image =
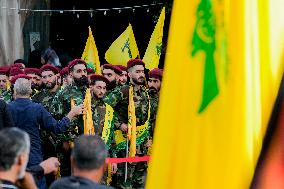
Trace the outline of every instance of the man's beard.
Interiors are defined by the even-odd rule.
[[[132,78],[133,83],[137,85],[144,85],[145,83],[144,77],[141,77],[137,79],[136,78]],[[143,80],[142,81],[138,81],[138,79],[140,79],[143,78]]]
[[[110,81],[107,86],[107,89],[110,90],[114,89],[116,86],[116,80],[112,80],[114,81]]]
[[[158,90],[157,89],[153,87],[149,87],[149,94],[157,94],[158,92]]]
[[[88,86],[89,82],[88,84],[88,78],[85,76],[80,77],[82,78],[74,78],[76,77],[73,78],[74,80],[75,85],[79,87],[84,86]]]
[[[47,83],[45,84],[44,85],[45,88],[48,89],[53,89],[56,85],[56,80],[54,81],[48,85]]]
[[[34,89],[39,90],[37,91],[41,90],[42,86],[43,85],[33,84],[32,82],[31,88]]]

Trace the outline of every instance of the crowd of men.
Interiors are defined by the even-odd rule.
[[[6,127],[17,127],[28,133],[30,140],[30,151],[26,169],[32,170],[43,162],[48,161],[56,162],[60,167],[55,174],[46,174],[51,172],[43,170],[44,174],[33,174],[38,188],[47,188],[52,182],[60,177],[65,177],[75,173],[69,156],[74,155],[74,142],[85,130],[83,116],[86,112],[86,108],[83,104],[87,91],[91,92],[91,109],[95,135],[100,137],[107,147],[108,157],[128,157],[130,142],[128,138],[129,122],[129,108],[130,100],[134,101],[137,132],[136,139],[136,156],[150,155],[155,123],[163,72],[160,68],[156,68],[145,73],[145,63],[139,59],[132,59],[127,62],[127,66],[120,66],[108,64],[102,65],[102,74],[95,74],[93,69],[88,68],[86,62],[80,59],[76,59],[68,63],[67,67],[61,69],[50,64],[43,65],[40,69],[28,68],[20,61],[15,61],[13,65],[0,67],[0,97],[5,103],[0,101],[3,120],[0,116],[0,129]],[[144,188],[147,172],[147,162],[138,163],[129,163],[111,164],[112,182],[108,183],[110,176],[107,172],[102,176],[101,183],[110,185],[116,188]],[[81,165],[77,164],[82,169],[90,170],[94,168],[91,164],[81,162]],[[86,142],[82,144],[92,149],[92,144]],[[85,161],[92,161],[87,156]],[[67,182],[74,181],[75,177]]]

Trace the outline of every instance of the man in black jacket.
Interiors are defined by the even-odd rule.
[[[14,126],[11,114],[9,110],[7,105],[4,100],[0,99],[0,130],[6,127],[12,127]]]
[[[63,178],[56,181],[51,185],[50,189],[63,189],[61,188],[68,189],[114,189],[110,187],[99,184],[104,174],[106,166],[106,158],[108,154],[107,148],[103,140],[97,135],[82,135],[74,141],[75,142],[71,157],[71,164],[73,172],[73,176]]]

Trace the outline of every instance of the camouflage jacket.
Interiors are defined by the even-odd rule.
[[[102,133],[104,125],[106,109],[106,106],[103,100],[98,98],[92,97],[92,102],[91,106],[92,110],[92,115],[95,131],[95,133],[99,135],[100,136],[102,136]]]
[[[11,102],[13,100],[13,96],[12,91],[11,89],[4,91],[2,94],[1,98],[7,103]]]
[[[41,103],[49,112],[51,112],[51,108],[52,102],[55,96],[59,90],[56,90],[56,92],[51,92],[47,89],[44,89],[32,96],[32,100],[37,103]]]
[[[80,88],[75,85],[70,85],[58,91],[54,98],[52,102],[51,109],[50,109],[53,116],[57,119],[61,119],[68,114],[71,109],[71,99],[73,99],[75,103],[75,105],[79,105],[83,103],[85,95],[86,88]],[[76,135],[82,134],[83,132],[84,125],[83,124],[83,116],[81,115],[74,119],[71,123],[70,130]]]
[[[112,106],[115,112],[115,123],[116,128],[119,128],[122,123],[128,123],[128,113],[129,91],[129,85],[125,85],[120,87],[119,87],[114,90],[105,97],[104,101],[110,105],[111,106]],[[142,125],[147,121],[148,117],[149,101],[146,87],[142,86],[138,86],[140,87],[134,87],[134,95],[135,111],[137,122],[137,126]]]
[[[154,130],[157,113],[159,100],[159,95],[157,94],[149,93],[150,103],[150,117],[149,121],[150,129],[150,135],[153,137]]]

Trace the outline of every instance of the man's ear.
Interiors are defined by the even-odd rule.
[[[18,166],[22,166],[24,164],[25,160],[24,154],[20,154],[17,158],[16,163]]]
[[[127,74],[130,79],[131,77],[131,73],[130,70]]]

